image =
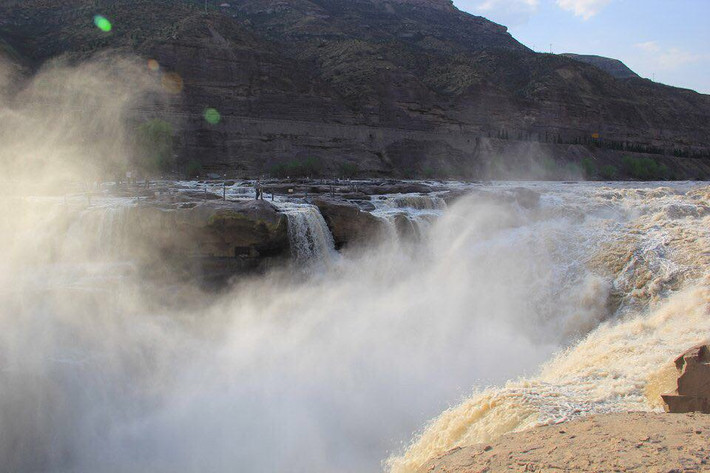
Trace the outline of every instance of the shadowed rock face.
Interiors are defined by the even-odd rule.
[[[179,142],[180,162],[200,161],[205,171],[249,175],[269,174],[280,164],[317,158],[321,175],[339,175],[347,165],[352,173],[406,177],[563,177],[539,172],[539,163],[551,159],[562,164],[590,159],[598,169],[613,164],[625,178],[621,158],[628,154],[648,152],[678,177],[710,177],[710,97],[637,78],[619,79],[594,66],[570,58],[532,52],[509,35],[505,27],[459,11],[447,0],[241,0],[237,2],[212,2],[206,14],[202,2],[155,0],[122,0],[101,4],[100,12],[113,20],[114,30],[108,35],[96,30],[90,20],[100,9],[90,0],[29,1],[0,4],[0,40],[6,49],[36,65],[63,52],[82,57],[107,48],[132,51],[159,61],[163,72],[177,72],[184,84],[173,120],[183,128]],[[206,107],[218,107],[223,120],[214,126],[202,118]]]
[[[230,202],[193,198],[187,201],[183,198],[181,202],[169,202],[158,200],[130,209],[126,223],[127,227],[132,229],[132,240],[126,249],[132,257],[144,255],[149,271],[167,272],[178,271],[173,276],[189,278],[197,278],[209,283],[220,283],[237,274],[255,270],[262,266],[272,257],[288,258],[289,248],[286,217],[271,204],[261,200]]]

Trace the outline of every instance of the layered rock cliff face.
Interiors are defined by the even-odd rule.
[[[251,0],[208,2],[207,12],[203,2],[152,0],[121,0],[109,3],[86,0],[4,2],[0,7],[0,39],[7,49],[34,66],[63,53],[84,57],[107,48],[131,51],[160,62],[162,73],[176,73],[181,101],[172,118],[181,128],[179,151],[181,164],[198,163],[204,171],[254,176],[272,173],[282,165],[312,159],[318,164],[312,170],[323,175],[355,174],[442,177],[546,177],[535,170],[553,164],[592,162],[598,169],[612,165],[624,176],[622,156],[644,153],[670,169],[675,177],[710,177],[710,97],[637,78],[619,79],[594,66],[567,57],[534,53],[513,39],[502,26],[457,10],[449,0]],[[115,26],[109,34],[96,29],[91,20],[97,12],[109,17]],[[218,108],[221,122],[210,125],[202,116],[206,107]]]

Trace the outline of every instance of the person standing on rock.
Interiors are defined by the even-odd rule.
[[[255,184],[255,198],[257,201],[260,197],[261,191],[261,187],[260,180],[257,180]]]

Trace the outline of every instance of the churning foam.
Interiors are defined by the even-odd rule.
[[[610,277],[612,294],[618,299],[615,317],[601,324],[574,346],[563,351],[542,366],[538,376],[510,381],[500,388],[491,388],[478,392],[461,404],[446,411],[425,428],[403,455],[390,458],[387,463],[391,473],[415,472],[426,462],[456,447],[491,441],[508,432],[523,430],[534,426],[561,422],[584,415],[619,411],[660,409],[660,393],[672,389],[675,371],[670,362],[687,348],[707,340],[710,335],[710,276],[707,268],[710,261],[708,187],[687,191],[669,188],[631,189],[598,188],[585,193],[589,204],[569,202],[574,207],[599,210],[609,202],[608,209],[613,213],[621,211],[626,217],[614,220],[617,230],[586,258],[589,268]]]
[[[476,386],[504,386],[485,390],[433,421],[406,453],[388,463],[392,471],[413,471],[424,461],[456,445],[492,438],[508,431],[597,411],[653,408],[647,397],[663,388],[663,363],[709,334],[707,307],[709,187],[684,183],[667,187],[625,184],[611,186],[532,184],[542,195],[537,206],[511,185],[473,186],[473,194],[447,209],[437,200],[413,195],[387,200],[375,211],[418,222],[419,239],[404,246],[395,237],[304,276],[279,271],[240,280],[222,295],[204,294],[191,285],[145,279],[135,268],[155,260],[148,241],[139,248],[132,239],[131,200],[71,195],[64,202],[62,183],[72,179],[88,186],[104,171],[126,165],[132,130],[125,121],[157,88],[134,62],[101,61],[87,66],[47,68],[16,98],[0,97],[0,161],[8,181],[0,207],[0,463],[8,470],[75,472],[285,471],[319,473],[373,471],[421,426]],[[328,257],[332,245],[315,209],[307,206],[291,211],[293,245],[308,259]],[[214,185],[209,191],[219,194],[227,190]]]
[[[540,185],[540,206],[524,208],[509,199],[507,186],[485,190],[501,199],[473,195],[442,211],[415,245],[404,251],[392,239],[303,279],[278,273],[243,281],[219,298],[208,298],[183,286],[151,293],[134,273],[118,274],[115,265],[95,266],[95,262],[130,257],[130,251],[111,255],[98,251],[107,244],[130,250],[130,233],[122,223],[132,206],[97,197],[89,208],[78,198],[52,206],[45,200],[26,206],[20,225],[11,226],[14,260],[2,259],[11,270],[2,297],[0,416],[3,463],[36,471],[184,471],[196,468],[226,472],[238,464],[250,471],[358,472],[379,470],[381,460],[430,418],[475,386],[495,385],[435,419],[404,455],[390,459],[387,467],[396,472],[413,471],[426,460],[455,446],[490,439],[510,431],[590,413],[654,407],[645,396],[665,381],[657,374],[674,355],[710,334],[707,318],[707,188],[687,186],[663,189],[617,187]],[[306,217],[305,234],[321,226],[317,218]]]

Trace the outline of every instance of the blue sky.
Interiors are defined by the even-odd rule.
[[[674,86],[690,88],[710,95],[710,0],[453,0],[459,9],[479,15],[506,26],[516,39],[536,51],[553,52],[557,53],[568,52],[599,55],[620,59],[641,76]]]

